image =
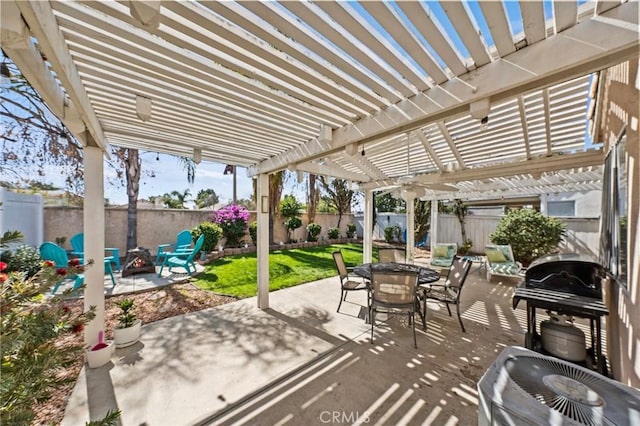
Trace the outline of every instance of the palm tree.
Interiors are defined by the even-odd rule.
[[[200,190],[196,197],[195,202],[198,208],[202,209],[208,207],[213,207],[219,203],[219,197],[213,189],[207,189],[205,190]]]

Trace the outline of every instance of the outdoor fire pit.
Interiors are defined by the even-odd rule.
[[[127,255],[122,272],[122,277],[126,277],[133,274],[146,273],[155,273],[155,265],[148,249],[141,247],[136,248],[127,251]]]

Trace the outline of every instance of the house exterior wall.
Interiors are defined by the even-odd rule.
[[[628,249],[627,254],[628,276],[626,285],[611,280],[604,286],[606,302],[611,312],[607,321],[608,355],[614,378],[626,384],[640,388],[640,230],[638,229],[640,204],[640,143],[638,135],[640,104],[640,76],[638,72],[639,58],[605,70],[603,81],[603,96],[601,107],[603,112],[600,123],[599,141],[604,142],[607,150],[613,147],[622,129],[626,125],[627,144],[628,222]]]
[[[596,218],[600,216],[602,197],[602,191],[583,191],[585,192],[563,193],[549,194],[545,197],[541,197],[541,211],[547,211],[542,205],[550,202],[559,201],[574,201],[575,205],[575,212],[574,217],[589,218]]]
[[[149,248],[154,254],[158,245],[175,241],[176,234],[184,229],[191,229],[200,223],[212,219],[212,210],[162,209],[137,209],[137,246]],[[83,231],[83,209],[78,207],[58,206],[44,207],[44,241],[54,241],[59,237],[66,237],[65,248],[71,248],[69,241],[71,236]],[[105,246],[119,248],[122,257],[126,252],[127,208],[105,208]],[[334,214],[327,214],[317,213],[314,221],[322,226],[320,237],[327,237],[328,228],[337,226],[338,216]],[[284,219],[276,218],[274,225],[274,243],[286,242],[286,231],[283,225]],[[301,218],[304,226],[294,231],[293,238],[303,242],[306,238],[307,215],[303,214]],[[353,214],[344,214],[341,223],[341,235],[345,237],[347,224],[353,222]],[[249,224],[256,220],[255,212],[250,212]],[[247,232],[244,239],[251,245],[251,239]]]

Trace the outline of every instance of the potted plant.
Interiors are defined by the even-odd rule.
[[[86,355],[87,362],[90,368],[98,368],[108,363],[109,362],[114,349],[114,341],[108,342],[104,342],[104,332],[100,330],[98,337],[98,343],[92,347],[87,350]]]
[[[131,345],[137,342],[139,339],[142,321],[137,318],[135,313],[134,300],[126,298],[116,304],[121,310],[121,311],[118,317],[118,323],[114,332],[114,339],[116,348],[123,348]]]

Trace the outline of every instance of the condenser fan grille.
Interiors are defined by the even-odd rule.
[[[544,358],[528,356],[513,356],[505,361],[505,367],[514,383],[537,400],[580,424],[591,426],[607,424],[623,425],[628,423],[629,419],[625,415],[630,409],[637,410],[637,403],[631,398],[625,398],[617,387],[602,379],[596,374],[585,371],[565,362]]]

